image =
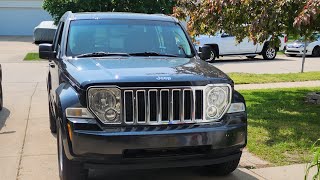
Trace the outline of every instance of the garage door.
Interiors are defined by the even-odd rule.
[[[45,11],[39,8],[40,9],[32,8],[25,8],[27,9],[21,8],[0,8],[0,35],[32,35],[34,27],[35,27],[42,21],[47,20],[51,20],[51,16]]]

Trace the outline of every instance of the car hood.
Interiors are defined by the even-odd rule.
[[[287,47],[291,47],[298,48],[305,45],[305,43],[299,40],[297,40],[291,43],[289,43],[288,42]],[[306,45],[308,46],[311,42],[307,41]]]
[[[152,57],[106,57],[102,58],[85,58],[69,59],[63,60],[62,64],[66,71],[66,76],[82,88],[86,88],[90,85],[97,84],[109,84],[130,83],[153,83],[151,82],[164,84],[167,82],[194,82],[198,83],[201,82],[207,84],[213,81],[216,82],[233,84],[233,83],[227,75],[213,66],[199,59],[192,58]]]

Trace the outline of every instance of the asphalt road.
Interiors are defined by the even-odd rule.
[[[260,74],[267,73],[265,74],[284,73],[293,73],[301,71],[302,57],[287,57],[284,55],[279,55],[273,60],[263,60],[261,56],[257,56],[256,58],[252,59],[248,59],[244,56],[233,56],[223,57],[219,59],[214,63],[210,63],[218,68],[227,73],[231,72],[254,73]],[[307,57],[305,63],[305,71],[320,71],[320,57]]]

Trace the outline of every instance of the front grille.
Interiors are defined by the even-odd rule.
[[[203,120],[203,89],[189,88],[160,88],[162,89],[154,88],[148,89],[123,89],[123,112],[124,122],[127,124],[169,124],[192,123],[196,122]]]
[[[175,148],[168,148],[148,149],[127,149],[123,151],[123,157],[126,158],[143,158],[162,157],[180,156],[195,155],[202,155],[211,152],[211,146],[207,145],[203,145],[201,146],[194,146]]]
[[[300,51],[291,50],[287,50],[287,52],[298,53],[300,53]]]

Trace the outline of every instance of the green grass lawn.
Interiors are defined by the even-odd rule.
[[[294,73],[278,74],[259,74],[239,73],[229,73],[228,75],[233,79],[236,84],[243,84],[266,83],[285,82],[294,82],[303,81],[320,80],[320,71],[315,71],[317,72]]]
[[[28,53],[24,58],[25,61],[36,61],[41,60],[39,57],[39,53]]]
[[[312,154],[309,152],[312,145],[320,136],[320,105],[311,105],[304,102],[305,95],[309,92],[320,92],[320,87],[318,88],[302,88],[280,89],[258,90],[242,90],[241,92],[244,96],[247,102],[248,114],[248,147],[249,151],[262,158],[276,165],[284,165],[296,163],[304,163],[310,161]]]

